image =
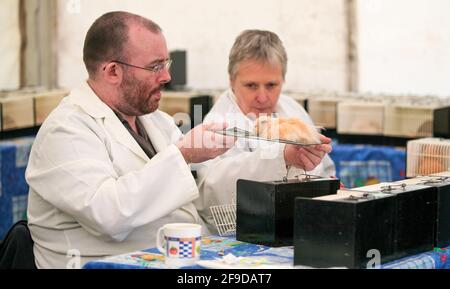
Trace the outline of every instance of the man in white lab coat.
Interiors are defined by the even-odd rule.
[[[90,78],[78,88],[71,92],[50,115],[40,129],[32,149],[26,173],[26,179],[30,187],[28,210],[29,225],[34,243],[34,254],[38,268],[54,268],[79,267],[89,260],[154,247],[157,229],[167,223],[177,222],[202,223],[192,201],[198,197],[198,190],[189,165],[213,158],[225,152],[234,143],[234,139],[217,137],[206,129],[223,129],[222,125],[198,126],[183,136],[171,117],[157,110],[163,85],[171,80],[168,70],[170,63],[165,39],[158,25],[147,19],[127,12],[110,12],[97,19],[88,31],[84,46],[84,60]]]
[[[297,118],[313,127],[313,122],[305,110],[294,100],[287,96],[281,94],[282,87],[287,69],[287,55],[281,41],[276,34],[268,31],[252,30],[246,30],[238,36],[230,52],[229,65],[230,88],[221,95],[203,122],[208,123],[215,121],[226,121],[229,127],[236,127],[249,131],[253,130],[255,118],[265,114],[269,115],[275,113],[278,117],[289,118]],[[217,158],[198,165],[198,181],[200,197],[194,202],[201,216],[208,225],[209,231],[217,232],[216,224],[210,209],[211,206],[215,206],[235,203],[236,191],[236,180],[241,179],[247,179],[261,181],[281,180],[285,177],[292,178],[304,173],[326,177],[335,177],[335,165],[327,153],[331,152],[330,139],[321,135],[322,145],[307,147],[300,147],[292,145],[283,145],[260,141],[240,139],[232,149]]]

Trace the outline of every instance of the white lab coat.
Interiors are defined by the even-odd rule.
[[[236,146],[224,154],[214,159],[195,166],[198,174],[197,180],[201,197],[193,201],[200,215],[207,224],[210,232],[217,232],[216,225],[210,210],[211,206],[235,203],[236,189],[236,180],[241,179],[247,179],[259,181],[266,181],[281,180],[286,176],[287,171],[284,159],[284,149],[285,145],[262,141],[238,139]],[[229,127],[236,127],[247,130],[252,131],[255,122],[245,115],[235,101],[236,97],[230,89],[223,93],[205,118],[204,123],[217,122],[227,122]],[[275,108],[275,113],[280,117],[297,117],[308,124],[313,125],[312,120],[302,106],[288,96],[281,95]],[[320,164],[313,170],[307,173],[325,177],[335,176],[335,165],[327,154]],[[292,167],[289,171],[289,178],[303,174],[303,170]]]
[[[35,242],[34,252],[38,268],[61,268],[82,266],[87,261],[110,255],[114,255],[155,246],[156,229],[167,223],[178,222],[202,223],[192,202],[198,195],[198,190],[190,169],[179,150],[174,144],[182,135],[171,117],[160,111],[139,117],[158,153],[150,160],[111,109],[97,97],[88,84],[84,83],[80,88],[71,92],[50,115],[41,128],[33,145],[26,173],[26,179],[30,187],[28,209],[28,218],[32,237]],[[81,254],[81,262],[76,259]]]

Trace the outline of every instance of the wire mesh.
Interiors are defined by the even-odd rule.
[[[229,204],[225,205],[214,206],[210,207],[211,212],[214,219],[215,225],[217,229],[220,236],[225,236],[234,235],[236,232],[236,204]]]

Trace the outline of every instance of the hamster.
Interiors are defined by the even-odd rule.
[[[267,116],[260,116],[255,122],[255,130],[257,135],[264,138],[271,139],[280,139],[303,143],[315,143],[320,144],[320,139],[319,134],[315,128],[311,126],[296,118],[279,118]]]

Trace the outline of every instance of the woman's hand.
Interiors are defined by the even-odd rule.
[[[294,166],[305,170],[306,171],[310,171],[317,167],[320,163],[326,154],[332,152],[331,139],[320,134],[320,140],[322,144],[318,145],[309,146],[285,145],[284,155],[285,161],[287,166]]]

